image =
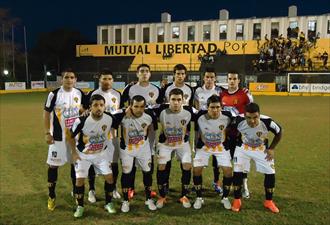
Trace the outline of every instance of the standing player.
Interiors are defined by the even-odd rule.
[[[221,202],[226,209],[231,209],[231,204],[228,197],[232,180],[232,169],[230,152],[224,148],[224,143],[226,135],[226,129],[232,120],[232,116],[230,112],[225,111],[221,112],[221,105],[219,96],[213,95],[207,99],[207,111],[200,111],[197,117],[195,125],[196,147],[197,148],[195,157],[193,161],[193,179],[197,196],[197,198],[193,206],[196,209],[200,209],[204,202],[202,196],[202,175],[203,167],[207,166],[211,155],[215,157],[218,164],[217,167],[221,167],[224,173],[223,180],[223,193]]]
[[[130,84],[125,87],[122,97],[123,103],[127,102],[129,103],[134,96],[139,95],[143,97],[146,101],[146,108],[153,108],[157,104],[161,103],[160,89],[149,81],[151,76],[150,69],[149,65],[145,64],[140,64],[137,68],[137,72],[138,82],[135,84]],[[149,140],[150,146],[152,153],[151,171],[153,174],[154,162],[155,146],[155,141],[156,135],[155,131],[151,131],[149,135]],[[131,173],[134,174],[132,182],[133,182],[130,186],[129,195],[131,199],[134,194],[134,187],[133,183],[134,183],[136,168],[134,165]],[[152,192],[152,197],[157,193]]]
[[[121,212],[129,212],[130,209],[128,191],[132,184],[134,185],[134,176],[131,172],[136,163],[141,168],[143,175],[143,181],[145,189],[146,200],[144,204],[148,206],[148,209],[153,211],[157,209],[151,197],[152,176],[151,165],[151,160],[152,156],[148,138],[150,131],[157,131],[157,120],[152,112],[145,112],[146,102],[144,98],[140,95],[135,95],[131,100],[130,105],[129,114],[123,118],[125,112],[122,113],[120,117],[124,119],[121,120],[122,129],[120,157],[122,165],[122,174],[121,181],[124,200],[121,207]]]
[[[227,76],[228,82],[228,90],[223,91],[220,95],[222,103],[223,109],[231,112],[235,115],[242,114],[245,112],[245,106],[250,103],[253,102],[253,98],[248,89],[244,89],[239,87],[240,80],[238,73],[234,72],[229,72]],[[237,140],[236,141],[237,134],[237,130],[231,129],[227,136],[231,155],[233,158]],[[242,192],[244,198],[249,198],[249,192],[247,182],[247,173],[244,173],[243,176],[243,194]]]
[[[240,211],[241,207],[241,192],[243,176],[243,171],[250,171],[250,163],[251,159],[255,162],[257,171],[261,173],[265,174],[264,184],[266,200],[264,202],[264,207],[275,213],[279,213],[279,210],[272,200],[275,183],[275,177],[274,156],[275,148],[281,139],[282,134],[281,127],[269,117],[261,115],[259,107],[256,103],[250,103],[245,108],[244,118],[237,117],[236,125],[240,136],[240,140],[236,148],[234,158],[234,176],[233,180],[235,200],[233,201],[232,210],[236,212]],[[265,141],[267,138],[269,131],[275,135],[269,147],[266,146]]]
[[[216,74],[214,68],[212,68],[208,67],[204,73],[203,78],[203,82],[204,82],[203,86],[199,87],[196,88],[194,96],[194,105],[195,107],[198,111],[202,110],[206,110],[208,109],[207,102],[208,98],[213,95],[215,95],[219,96],[223,89],[224,88],[216,86],[215,81],[216,83]],[[214,155],[212,155],[213,161],[213,166],[214,180],[212,183],[212,185],[215,191],[221,195],[222,191],[221,185],[219,181],[220,172],[219,171],[218,164]]]
[[[88,108],[85,104],[85,94],[80,90],[74,87],[77,79],[74,72],[68,69],[62,72],[62,86],[49,93],[44,108],[43,118],[44,122],[45,140],[49,146],[47,164],[49,165],[48,172],[48,186],[49,192],[48,205],[48,209],[52,211],[55,209],[55,200],[56,196],[55,191],[56,183],[58,175],[58,167],[63,165],[67,162],[71,161],[69,145],[66,142],[69,135],[69,132],[75,120],[83,110],[83,107]],[[71,174],[73,189],[74,191],[75,181],[74,167],[71,166]]]
[[[112,88],[114,79],[113,78],[113,74],[109,69],[105,69],[100,73],[99,80],[99,88],[90,92],[88,95],[89,100],[93,95],[98,94],[105,98],[105,112],[112,114],[118,113],[121,108],[123,108],[123,101],[121,100],[121,96],[120,92]],[[116,188],[117,179],[118,175],[118,171],[119,145],[119,140],[117,135],[113,134],[114,153],[112,156],[109,151],[107,153],[108,159],[111,164],[111,169],[112,169],[115,188],[113,192],[113,198],[118,199],[121,197]],[[90,189],[88,196],[88,200],[92,203],[96,201],[95,194],[95,188],[90,188],[95,186],[95,174],[94,177],[94,182],[89,175]],[[95,172],[91,166],[90,171]]]
[[[180,201],[185,208],[190,208],[191,204],[187,196],[188,193],[191,175],[191,149],[189,144],[190,126],[190,122],[194,120],[194,115],[190,107],[183,107],[184,95],[183,91],[177,88],[170,90],[169,97],[169,105],[163,105],[156,111],[162,128],[160,132],[158,148],[159,152],[157,177],[157,181],[160,197],[157,202],[157,208],[162,208],[166,200],[166,191],[169,174],[167,174],[166,165],[168,161],[171,161],[171,154],[173,150],[180,160],[182,167],[182,175],[181,179],[182,185],[182,191]]]
[[[112,128],[117,128],[116,122],[111,115],[104,113],[105,109],[105,98],[98,94],[91,96],[90,103],[90,115],[79,117],[74,123],[71,130],[71,137],[68,139],[71,149],[72,158],[75,163],[76,181],[76,190],[75,195],[76,197],[77,207],[73,217],[82,217],[84,210],[84,180],[88,175],[88,170],[92,165],[100,174],[104,175],[105,181],[104,185],[105,197],[105,210],[112,214],[116,212],[114,206],[111,202],[114,188],[113,177],[109,161],[106,157],[106,149],[109,148],[113,153],[114,147],[112,143]]]

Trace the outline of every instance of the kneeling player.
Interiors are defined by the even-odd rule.
[[[230,152],[224,148],[223,142],[225,141],[226,129],[232,120],[232,116],[230,112],[225,111],[221,112],[221,107],[220,98],[216,95],[210,96],[207,101],[207,111],[201,111],[197,117],[195,126],[196,142],[197,140],[196,148],[197,148],[195,157],[193,163],[193,179],[197,196],[197,198],[193,206],[196,209],[200,209],[204,202],[202,196],[202,175],[203,167],[207,167],[210,156],[215,156],[218,164],[217,167],[221,167],[224,173],[223,180],[223,193],[221,202],[226,209],[231,209],[231,204],[228,197],[232,180],[232,169]]]
[[[92,164],[96,171],[104,176],[105,180],[104,187],[106,205],[103,207],[110,213],[115,213],[116,211],[112,202],[111,202],[114,188],[113,177],[109,161],[106,158],[106,148],[114,149],[111,139],[111,129],[119,126],[110,114],[104,113],[105,107],[105,100],[103,96],[99,95],[93,95],[90,100],[90,107],[91,111],[90,115],[77,119],[74,124],[71,130],[71,137],[69,140],[73,161],[75,162],[76,180],[76,188],[75,193],[77,205],[78,205],[74,214],[74,217],[82,217],[84,210],[84,181],[88,174],[88,170]],[[78,143],[76,143],[75,137],[77,137]]]
[[[243,177],[243,172],[249,172],[251,159],[255,162],[257,171],[261,173],[265,174],[264,184],[266,200],[264,202],[264,207],[277,214],[280,211],[272,200],[273,193],[275,185],[274,150],[281,138],[282,133],[281,131],[281,127],[270,118],[260,114],[259,106],[255,103],[251,103],[245,106],[245,118],[237,117],[236,125],[241,137],[241,141],[236,148],[234,156],[234,176],[233,180],[235,200],[233,201],[232,210],[236,212],[240,211],[241,207],[241,192]],[[265,143],[270,130],[275,135],[268,149]]]

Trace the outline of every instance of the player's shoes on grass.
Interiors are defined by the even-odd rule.
[[[128,201],[124,201],[122,202],[121,211],[125,213],[129,212],[130,208],[129,206],[129,202]]]
[[[53,211],[54,211],[54,210],[56,206],[55,202],[55,198],[50,198],[49,196],[48,201],[48,210]]]
[[[77,206],[76,211],[75,210],[74,216],[75,218],[79,218],[83,216],[84,211],[84,207],[80,206]]]
[[[147,205],[149,210],[154,211],[157,209],[157,208],[153,200],[151,199],[149,199],[145,201],[145,205]]]
[[[214,190],[216,192],[221,195],[223,192],[222,188],[219,182],[212,182],[212,187]]]
[[[182,204],[184,208],[190,208],[191,206],[190,200],[185,196],[181,197],[179,200]]]
[[[279,213],[279,210],[275,204],[272,200],[265,200],[264,203],[264,207],[268,209],[272,212],[275,213]]]
[[[163,207],[166,202],[166,198],[164,197],[165,198],[161,197],[157,200],[156,205],[156,206],[158,209],[163,208]]]
[[[91,203],[95,203],[96,202],[96,198],[95,191],[94,190],[90,190],[88,194],[88,201]]]
[[[241,199],[234,199],[233,203],[232,204],[232,208],[231,206],[232,211],[237,212],[239,212],[241,208],[242,203],[241,205]]]
[[[201,208],[204,203],[204,201],[202,197],[197,197],[193,205],[194,209],[201,209]]]
[[[113,198],[116,199],[120,199],[121,197],[121,196],[117,190],[116,188],[113,192]]]
[[[108,213],[112,214],[116,213],[116,210],[112,202],[110,202],[104,206],[104,208]]]
[[[227,197],[222,199],[221,200],[222,205],[223,203],[224,208],[230,210],[232,207],[230,202],[228,198]]]
[[[250,194],[248,188],[243,188],[242,191],[242,197],[246,199],[249,199],[250,198]]]
[[[134,189],[129,188],[128,193],[128,197],[129,199],[133,199],[135,193]]]

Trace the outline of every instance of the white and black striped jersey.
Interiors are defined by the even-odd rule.
[[[159,142],[172,147],[179,147],[185,142],[189,141],[190,130],[190,126],[191,122],[195,120],[195,115],[192,108],[188,106],[184,106],[180,112],[176,113],[171,111],[168,104],[163,104],[158,108],[154,110],[156,114],[162,127],[162,129],[159,138]]]
[[[133,85],[130,84],[125,87],[122,97],[123,103],[128,102],[129,104],[129,102],[134,96],[139,95],[143,96],[145,98],[147,105],[147,107],[151,107],[151,108],[155,105],[161,103],[160,88],[155,85],[151,83],[149,83],[149,85],[145,87],[142,86],[137,83]]]
[[[142,116],[138,117],[131,116],[127,117],[124,112],[115,115],[116,119],[120,123],[122,127],[121,134],[121,140],[120,145],[121,149],[134,150],[139,150],[140,147],[148,141],[148,134],[149,136],[148,130],[149,126],[153,126],[154,130],[157,130],[158,127],[157,120],[152,111],[146,109]]]
[[[96,120],[92,118],[91,113],[90,115],[77,118],[73,125],[71,129],[71,137],[73,138],[77,137],[77,149],[81,152],[87,154],[92,154],[100,152],[106,149],[109,144],[112,144],[112,135],[111,128],[118,129],[118,124],[110,113],[104,113],[100,120]]]
[[[112,114],[118,113],[121,111],[119,110],[123,108],[123,103],[122,99],[121,94],[120,92],[114,89],[111,89],[105,92],[100,88],[97,89],[92,91],[88,93],[87,98],[88,96],[88,102],[92,96],[96,94],[102,95],[105,99],[105,112],[108,112]]]
[[[197,148],[201,148],[204,146],[208,149],[215,149],[221,150],[221,146],[224,142],[226,138],[226,129],[231,123],[233,119],[233,117],[231,113],[226,111],[222,111],[220,115],[217,119],[214,119],[210,118],[206,111],[200,111],[197,116],[196,119],[195,128],[195,132],[199,132],[199,139],[197,142]]]
[[[193,96],[194,92],[192,87],[190,85],[186,84],[185,83],[183,87],[176,87],[174,83],[169,83],[169,84],[165,86],[162,90],[162,97],[166,103],[169,103],[169,94],[171,90],[177,88],[182,90],[184,94],[183,99],[183,105],[189,106],[193,106]]]
[[[194,100],[198,102],[199,104],[199,110],[207,110],[207,102],[208,98],[214,95],[220,96],[220,92],[221,93],[223,88],[216,86],[209,90],[205,88],[205,85],[201,86],[203,87],[197,87],[194,94]]]
[[[55,141],[63,141],[68,133],[74,122],[79,116],[79,112],[81,108],[86,108],[89,106],[86,102],[86,97],[84,93],[80,89],[74,88],[68,92],[64,90],[62,86],[49,93],[46,101],[44,106],[44,110],[51,113],[51,132]]]
[[[264,115],[260,115],[260,120],[259,124],[255,127],[253,128],[248,125],[246,119],[242,117],[237,117],[236,120],[236,127],[239,132],[240,137],[241,135],[240,141],[238,144],[239,147],[242,143],[251,147],[258,147],[264,145],[265,141],[268,136],[269,131],[276,135],[280,133],[281,131],[281,127],[269,117]]]

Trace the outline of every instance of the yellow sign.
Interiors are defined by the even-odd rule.
[[[249,83],[249,88],[251,91],[262,92],[274,92],[276,91],[276,87],[275,83]]]

